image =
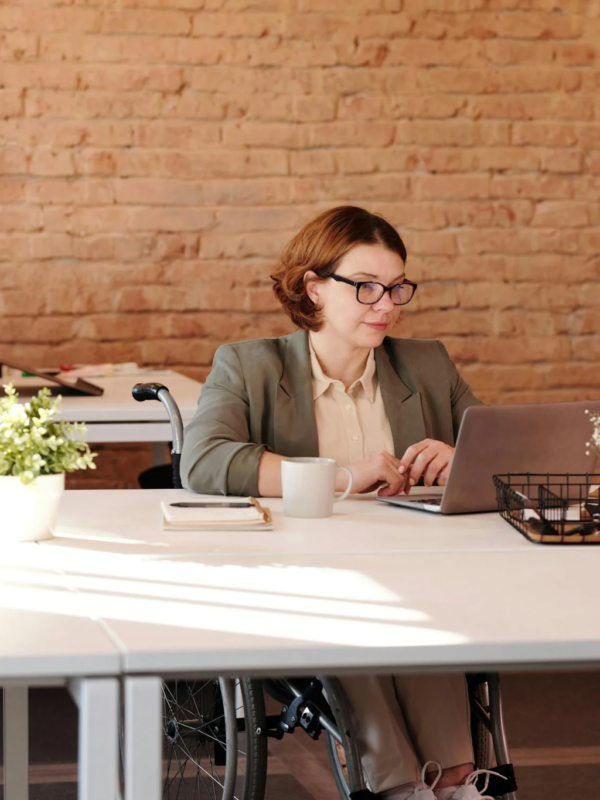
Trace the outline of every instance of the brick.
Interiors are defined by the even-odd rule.
[[[68,150],[55,150],[47,148],[37,150],[33,153],[29,167],[30,174],[34,176],[60,176],[73,175],[75,171],[72,155]]]
[[[215,13],[203,11],[194,16],[193,23],[192,35],[196,37],[257,38],[281,35],[287,20],[287,15],[276,13],[255,13],[244,15],[237,15],[229,13]]]
[[[200,146],[204,147],[219,144],[221,137],[221,126],[217,123],[206,122],[202,123],[186,121],[182,122],[167,122],[163,121],[159,124],[151,123],[142,127],[136,137],[138,145],[142,148],[163,148],[189,150]]]
[[[5,204],[0,207],[0,231],[31,231],[40,230],[42,226],[42,214],[40,208],[36,206],[22,204],[14,205]]]
[[[23,100],[23,95],[22,91],[16,90],[0,90],[0,119],[7,119],[10,117],[19,117],[23,116],[24,105]]]
[[[231,124],[223,126],[223,142],[226,147],[234,149],[238,147],[279,147],[289,149],[303,148],[310,145],[319,146],[318,144],[310,142],[308,127],[287,123],[247,122],[243,124]]]
[[[516,145],[541,145],[557,147],[568,147],[578,144],[578,137],[576,128],[572,125],[548,122],[532,122],[530,123],[516,123],[513,128],[513,140]]]
[[[189,35],[192,30],[192,17],[183,10],[156,10],[144,8],[146,9],[114,11],[104,14],[102,29],[105,33],[114,34],[141,34],[145,33],[159,36],[176,35]]]
[[[313,95],[309,96],[298,96],[293,98],[292,105],[292,113],[294,121],[305,122],[318,122],[327,121],[335,119],[336,115],[337,97],[328,94],[318,95]],[[341,116],[338,112],[337,116]]]
[[[310,150],[292,152],[290,155],[290,173],[293,175],[329,175],[336,172],[336,155],[329,150],[309,149]]]
[[[44,232],[31,237],[30,242],[30,249],[31,257],[35,259],[48,260],[53,260],[59,258],[70,258],[73,254],[73,240],[71,236],[66,234],[57,234]]]
[[[550,176],[539,174],[523,175],[516,176],[492,175],[490,186],[491,196],[499,198],[512,198],[525,197],[533,199],[565,199],[571,197],[573,193],[573,183],[569,178],[562,176]]]
[[[4,63],[8,62],[27,61],[35,59],[38,54],[39,46],[38,38],[36,35],[19,33],[14,31],[9,35],[4,35],[0,34],[0,60]]]
[[[22,180],[18,178],[3,177],[0,181],[0,203],[15,203],[24,200],[26,191],[27,184]]]
[[[34,11],[30,8],[23,6],[19,8],[6,8],[0,9],[0,30],[17,30],[22,33],[44,33],[52,31],[64,31],[67,25],[70,31],[79,33],[86,32],[96,32],[100,30],[103,18],[103,13],[95,9],[73,8],[55,8],[40,6],[36,6]]]
[[[313,125],[309,130],[309,137],[308,146],[313,147],[338,147],[351,146],[384,147],[391,144],[394,139],[394,124],[385,122],[372,123],[354,122],[333,122],[335,123]]]
[[[160,207],[152,208],[137,207],[128,214],[128,230],[135,231],[170,231],[174,232],[185,231],[199,231],[212,227],[214,220],[213,212],[199,208]]]
[[[459,95],[436,94],[422,95],[392,95],[389,99],[390,117],[395,118],[443,119],[452,118],[464,111],[467,104],[467,97]],[[383,105],[383,100],[379,100],[380,104]]]
[[[573,227],[577,228],[586,227],[590,224],[590,213],[587,204],[583,203],[557,201],[539,202],[535,208],[535,213],[532,222],[533,226],[559,228],[564,227],[568,228]]]
[[[486,198],[490,196],[490,181],[487,175],[483,174],[470,175],[465,173],[458,179],[443,175],[416,175],[410,178],[411,192],[414,197],[420,199],[445,199]]]
[[[60,64],[22,63],[16,62],[3,65],[2,76],[3,87],[10,88],[27,89],[31,88],[40,89],[75,89],[77,85],[77,68],[70,64]]]

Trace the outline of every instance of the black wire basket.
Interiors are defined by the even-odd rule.
[[[494,476],[499,514],[530,541],[541,544],[600,544],[600,474],[543,474],[521,473]]]

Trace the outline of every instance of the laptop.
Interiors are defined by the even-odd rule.
[[[493,475],[511,473],[566,473],[577,474],[594,472],[598,456],[592,447],[586,447],[594,430],[586,410],[593,414],[600,414],[600,401],[517,405],[480,406],[469,407],[464,413],[446,486],[440,491],[412,496],[401,495],[376,498],[381,502],[422,511],[445,514],[457,514],[492,511],[497,511],[496,491],[493,482]]]

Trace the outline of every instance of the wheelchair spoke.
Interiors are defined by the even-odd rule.
[[[229,766],[227,747],[231,735],[238,736],[237,755],[237,784],[233,790],[233,800],[245,797],[246,780],[251,779],[254,761],[249,762],[248,737],[254,736],[257,725],[253,721],[254,705],[247,711],[241,681],[234,681],[234,711],[232,715],[227,698],[221,695],[222,685],[218,679],[197,681],[173,681],[163,684],[163,723],[166,739],[163,754],[163,800],[226,800],[224,795]],[[231,732],[232,718],[236,720],[245,720],[249,728],[238,722]],[[254,799],[251,795],[247,800],[259,800],[258,793]]]

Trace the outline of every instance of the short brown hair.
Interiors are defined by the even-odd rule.
[[[281,255],[279,265],[271,277],[274,282],[273,290],[285,311],[299,328],[316,331],[322,326],[319,311],[306,292],[304,277],[307,272],[334,271],[339,261],[350,249],[359,244],[380,245],[399,255],[405,264],[407,256],[406,249],[400,236],[393,226],[380,216],[354,206],[340,206],[322,213],[307,224],[300,231],[286,246]]]

